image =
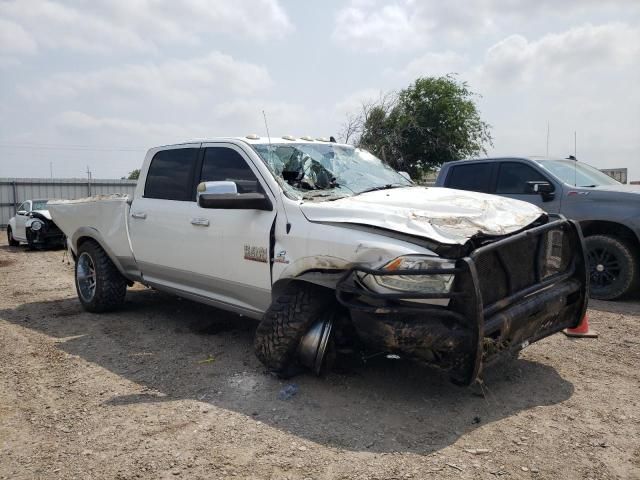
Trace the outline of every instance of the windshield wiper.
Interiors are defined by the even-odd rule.
[[[395,184],[385,184],[387,185],[383,185],[374,187],[360,191],[357,193],[358,195],[364,193],[375,191],[391,189],[396,188],[400,188],[408,186],[409,185]]]
[[[582,185],[579,187],[584,188],[592,188],[598,186],[594,184],[595,185]]]

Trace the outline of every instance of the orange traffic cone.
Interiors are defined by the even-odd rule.
[[[575,328],[570,328],[563,330],[564,334],[570,337],[589,338],[597,338],[599,334],[592,330],[590,330],[588,320],[588,316],[586,312],[583,318],[579,325]]]

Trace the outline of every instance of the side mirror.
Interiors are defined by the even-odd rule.
[[[273,206],[269,198],[263,193],[237,193],[237,187],[234,182],[226,181],[216,181],[214,182],[204,182],[198,185],[197,201],[200,208],[215,209],[236,209],[273,211]]]
[[[404,171],[399,171],[398,173],[406,179],[410,181],[412,181],[412,180],[408,172]]]
[[[527,191],[530,193],[539,193],[544,201],[551,201],[554,197],[555,188],[551,183],[543,181],[528,181],[527,184]]]
[[[27,215],[27,211],[25,210],[19,210],[18,212],[17,210],[17,215],[25,216]]]

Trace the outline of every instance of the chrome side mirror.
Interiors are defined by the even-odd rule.
[[[198,185],[197,194],[197,203],[201,208],[216,209],[233,209],[260,210],[273,211],[273,206],[268,196],[263,193],[238,193],[236,183],[232,181],[214,181],[210,182],[203,182]]]
[[[197,188],[197,195],[198,199],[202,194],[237,194],[237,186],[235,182],[231,181],[207,181],[199,184]]]
[[[17,210],[17,215],[25,216],[27,215],[27,211],[25,210],[19,210],[18,212]]]

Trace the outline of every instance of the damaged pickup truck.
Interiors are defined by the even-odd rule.
[[[271,370],[285,377],[306,368],[320,374],[343,351],[396,354],[440,368],[457,384],[473,384],[484,367],[500,358],[512,356],[532,342],[579,323],[586,309],[588,284],[582,235],[578,225],[561,217],[551,217],[534,205],[516,200],[467,191],[417,186],[363,149],[309,138],[262,138],[252,135],[242,138],[225,138],[152,148],[145,157],[134,198],[118,195],[49,203],[51,215],[66,235],[74,258],[77,294],[84,308],[95,313],[113,309],[123,304],[127,286],[135,282],[260,320],[255,337],[255,354]]]

